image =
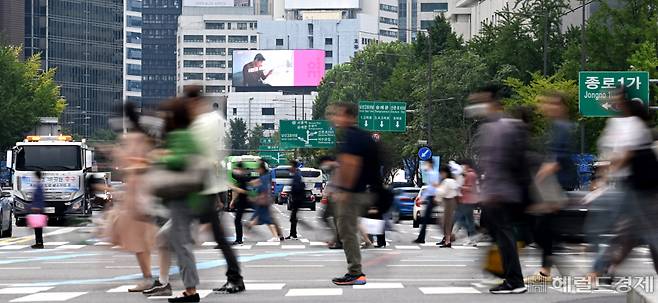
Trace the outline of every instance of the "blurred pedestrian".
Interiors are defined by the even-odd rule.
[[[474,218],[474,212],[478,202],[479,202],[478,187],[478,176],[473,167],[472,162],[465,160],[461,161],[463,168],[463,178],[464,182],[460,189],[461,193],[461,197],[458,201],[457,208],[455,214],[455,222],[466,230],[468,238],[464,245],[471,246],[477,246],[478,241],[476,228]]]
[[[289,239],[294,240],[298,239],[297,229],[298,219],[297,217],[300,205],[306,197],[305,192],[305,185],[303,181],[301,173],[299,170],[299,162],[295,160],[290,161],[290,167],[289,171],[292,178],[291,183],[291,189],[290,193],[288,197],[288,202],[290,205],[291,214],[290,212],[290,224],[291,224],[289,236],[284,239]]]
[[[442,204],[444,207],[443,217],[441,219],[441,224],[444,235],[443,239],[436,244],[442,248],[451,248],[452,244],[452,234],[455,212],[457,205],[457,200],[460,193],[460,186],[453,175],[451,167],[447,165],[442,165],[439,170],[441,180],[436,192],[434,199],[436,204]]]
[[[43,183],[42,179],[43,177],[41,170],[37,170],[35,173],[35,179],[34,190],[32,198],[32,204],[31,206],[32,214],[37,215],[42,215],[43,210],[45,206],[45,197]],[[43,227],[34,227],[35,240],[35,244],[30,247],[33,249],[44,249],[43,232]]]
[[[326,182],[323,192],[322,204],[324,205],[324,209],[322,213],[322,219],[323,221],[331,231],[333,239],[329,241],[329,249],[342,249],[343,247],[337,229],[337,224],[335,210],[335,204],[330,202],[331,197],[335,189],[331,181],[331,177],[338,164],[334,158],[329,156],[320,157],[320,168],[323,172],[329,181]]]
[[[540,104],[540,111],[549,121],[550,125],[546,147],[547,153],[535,177],[535,184],[543,197],[537,197],[542,201],[537,201],[529,208],[536,210],[531,212],[531,217],[534,222],[533,227],[535,242],[542,248],[542,266],[536,274],[527,277],[524,282],[528,284],[543,283],[552,283],[551,268],[554,263],[553,257],[555,213],[561,208],[561,197],[566,197],[563,191],[572,191],[578,186],[578,178],[575,164],[573,160],[573,144],[572,135],[574,128],[573,124],[569,121],[569,113],[566,103],[567,99],[565,95],[559,92],[551,92],[538,97]]]
[[[114,151],[114,155],[124,176],[125,191],[120,202],[114,205],[117,215],[112,234],[116,245],[127,251],[135,253],[144,279],[134,287],[127,291],[131,292],[141,292],[151,287],[154,283],[151,272],[151,253],[155,240],[157,229],[156,225],[143,218],[142,207],[150,197],[143,175],[150,167],[149,153],[154,149],[154,140],[147,135],[140,123],[140,117],[133,103],[126,103],[124,110],[127,120],[127,133],[122,135],[117,146]]]
[[[481,190],[484,211],[488,220],[489,230],[496,241],[502,258],[504,282],[489,291],[495,294],[512,294],[525,293],[527,289],[524,284],[513,225],[515,214],[519,212],[523,198],[523,188],[527,183],[523,174],[527,141],[527,135],[524,128],[516,122],[504,118],[500,96],[500,88],[493,86],[487,86],[480,89],[469,96],[470,105],[465,109],[468,116],[484,120],[478,130],[476,146],[479,158],[479,165],[484,175]]]
[[[371,135],[357,126],[358,107],[354,103],[341,102],[333,104],[333,112],[329,118],[338,131],[338,154],[337,158],[339,165],[332,179],[336,191],[332,196],[332,201],[335,205],[339,233],[342,241],[348,265],[348,271],[345,275],[332,280],[335,285],[361,285],[366,284],[366,275],[362,272],[361,255],[358,238],[359,226],[358,218],[373,204],[373,193],[367,192],[368,186],[379,186],[379,173],[378,152],[376,144]]]
[[[427,225],[432,222],[432,217],[435,201],[436,191],[440,183],[440,176],[434,167],[434,159],[429,159],[423,163],[424,176],[426,180],[423,180],[426,186],[426,188],[422,192],[421,201],[426,204],[425,211],[422,217],[421,228],[418,236],[414,243],[425,244]]]
[[[190,86],[185,89],[185,99],[192,121],[189,128],[206,162],[212,167],[204,189],[201,193],[202,197],[201,223],[210,223],[214,238],[217,244],[215,248],[221,250],[227,263],[227,282],[220,287],[212,290],[230,293],[237,293],[245,290],[243,279],[238,261],[234,251],[226,240],[224,229],[220,223],[218,210],[223,208],[222,198],[227,196],[228,188],[227,172],[222,162],[227,156],[224,139],[226,121],[218,112],[210,107],[209,103],[202,95],[202,86]]]
[[[248,195],[249,178],[242,162],[238,162],[234,168],[233,167],[232,175],[235,182],[231,187],[233,196],[230,204],[230,208],[235,210],[235,216],[234,223],[236,234],[236,238],[232,245],[243,245],[243,237],[242,218],[247,207],[249,206]]]
[[[166,202],[171,210],[170,244],[177,258],[185,290],[180,297],[170,298],[168,302],[199,302],[200,298],[196,287],[200,284],[194,253],[194,240],[191,232],[192,226],[204,209],[205,197],[195,192],[187,193],[186,198]],[[166,132],[163,156],[159,158],[159,162],[169,170],[182,172],[190,168],[191,162],[202,159],[202,151],[189,128],[192,121],[188,106],[180,99],[175,99],[163,105],[166,114],[165,123]]]
[[[250,223],[246,226],[250,229],[256,225],[266,225],[272,234],[273,238],[269,239],[268,242],[275,242],[280,241],[281,236],[278,232],[271,215],[271,209],[272,199],[270,187],[271,181],[271,177],[265,162],[261,160],[259,164],[258,172],[260,176],[258,179],[251,181],[251,186],[256,190],[252,197],[255,208],[254,214]]]

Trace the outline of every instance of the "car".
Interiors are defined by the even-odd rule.
[[[393,189],[394,199],[393,207],[392,212],[392,218],[394,222],[398,222],[402,219],[407,219],[413,217],[413,211],[415,200],[421,188],[413,187],[399,187]]]
[[[427,207],[426,203],[422,199],[423,191],[427,190],[427,186],[423,186],[418,193],[414,201],[413,210],[413,215],[412,219],[414,228],[418,228],[423,220],[423,217],[426,211],[426,207]],[[433,217],[432,223],[435,223],[438,218],[440,217],[443,212],[443,205],[438,205],[433,208],[432,219]]]
[[[325,178],[323,173],[321,170],[313,168],[300,168],[302,176],[302,181],[304,182],[306,190],[311,190],[314,196],[315,196],[316,202],[320,201],[322,197],[325,184]]]
[[[299,208],[308,208],[312,211],[316,211],[316,199],[314,194],[309,190],[305,190],[305,200],[300,203]],[[287,209],[290,210],[292,209],[292,204],[288,203],[290,195],[291,186],[284,186],[282,190],[279,194],[278,200],[282,203],[287,203]]]
[[[13,229],[13,201],[10,189],[4,188],[0,190],[0,238],[12,237]]]

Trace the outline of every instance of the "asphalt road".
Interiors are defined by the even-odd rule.
[[[482,259],[489,247],[486,242],[477,247],[454,246],[450,249],[440,249],[432,243],[420,246],[411,244],[417,233],[408,221],[395,226],[396,231],[387,233],[389,244],[385,249],[369,249],[363,251],[364,270],[368,277],[368,284],[360,287],[338,287],[331,284],[331,278],[345,273],[346,264],[342,250],[328,250],[322,241],[329,239],[327,231],[320,227],[318,212],[301,211],[306,224],[300,228],[301,240],[271,243],[263,242],[271,237],[263,226],[255,228],[253,233],[248,234],[244,245],[236,248],[241,260],[247,291],[240,294],[213,294],[209,290],[224,283],[224,262],[207,233],[201,236],[196,254],[202,282],[199,288],[205,302],[476,302],[626,302],[626,293],[608,289],[594,290],[556,285],[533,289],[522,295],[493,295],[488,293],[493,277],[481,271]],[[45,230],[47,250],[32,250],[28,247],[34,241],[28,228],[16,228],[14,238],[0,240],[0,302],[166,302],[165,298],[148,299],[140,294],[131,294],[126,292],[141,276],[134,256],[96,238],[94,225],[74,227],[49,227]],[[591,265],[592,254],[579,252],[577,246],[560,252],[558,276],[583,277]],[[646,248],[638,248],[619,273],[638,277],[655,275]],[[521,255],[524,274],[532,274],[540,265],[540,251],[526,247]],[[277,206],[279,220],[283,226],[289,226],[286,209]],[[228,213],[223,216],[228,235],[233,235],[232,214]],[[176,292],[183,290],[177,273],[171,279]],[[431,229],[429,239],[436,242],[439,231]],[[154,275],[157,275],[157,256],[153,254]]]

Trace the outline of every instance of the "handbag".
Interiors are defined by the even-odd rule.
[[[207,177],[210,172],[206,163],[201,156],[188,156],[187,163],[184,170],[180,171],[169,170],[160,165],[155,166],[146,173],[145,177],[148,182],[154,196],[167,200],[173,200],[186,198],[189,194],[203,190]]]
[[[40,214],[30,214],[26,216],[27,225],[31,228],[42,228],[46,226],[48,218],[46,215]]]

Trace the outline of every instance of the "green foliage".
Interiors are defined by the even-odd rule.
[[[36,55],[22,61],[23,48],[10,46],[0,45],[0,99],[2,103],[2,109],[0,113],[0,148],[4,150],[12,146],[23,137],[23,135],[37,125],[39,117],[50,116],[60,116],[66,105],[64,100],[60,95],[60,89],[54,80],[55,70],[51,69],[41,72],[40,56]]]
[[[264,131],[261,125],[258,125],[252,129],[248,131],[247,144],[248,149],[256,151],[260,145],[260,141],[264,136]]]
[[[246,139],[248,136],[247,126],[244,120],[238,118],[230,120],[230,129],[226,134],[228,146],[231,150],[231,155],[241,155],[246,154],[248,147]]]

